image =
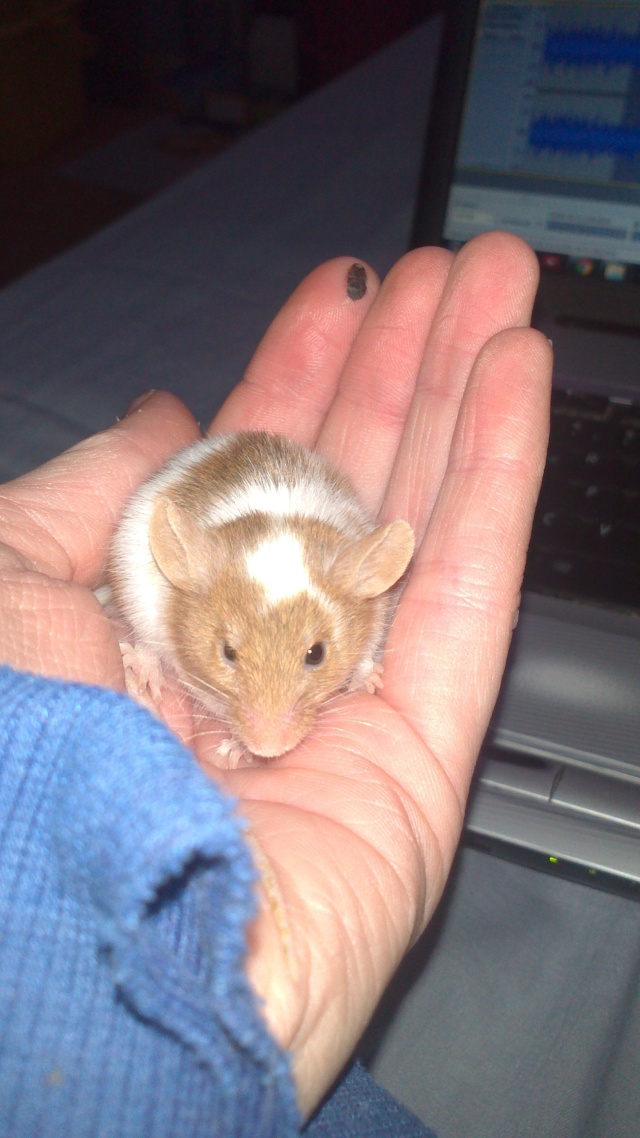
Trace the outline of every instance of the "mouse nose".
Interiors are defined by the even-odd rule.
[[[293,748],[301,739],[303,732],[298,724],[294,722],[291,710],[276,717],[263,714],[259,711],[254,711],[248,716],[243,741],[248,749],[257,756],[267,758],[274,758],[285,753]]]

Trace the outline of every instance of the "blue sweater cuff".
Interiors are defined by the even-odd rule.
[[[300,1126],[288,1061],[269,1036],[244,973],[245,930],[253,912],[253,868],[232,803],[200,770],[191,755],[162,725],[122,696],[103,690],[20,675],[0,667],[0,1102],[0,1118],[11,1138],[90,1138],[144,1138],[296,1135]]]

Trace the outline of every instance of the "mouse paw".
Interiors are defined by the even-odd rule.
[[[381,664],[370,660],[365,663],[357,672],[349,686],[349,691],[365,690],[370,694],[374,694],[383,687],[383,682],[382,678],[383,668]]]
[[[382,678],[383,668],[381,664],[377,663],[378,664],[372,664],[371,671],[364,679],[364,687],[369,694],[374,694],[384,686]]]
[[[127,692],[134,700],[152,711],[157,710],[162,697],[162,692],[165,686],[165,681],[159,657],[154,653],[125,641],[120,643]]]
[[[244,756],[245,753],[242,745],[239,741],[229,737],[221,742],[215,752],[226,760],[226,768],[234,770],[238,767],[240,761]]]

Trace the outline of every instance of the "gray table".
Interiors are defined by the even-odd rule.
[[[259,338],[285,297],[312,266],[337,253],[366,258],[383,274],[407,246],[438,32],[436,23],[418,29],[91,240],[0,293],[0,477],[10,477],[42,461],[92,431],[108,425],[140,391],[152,386],[174,389],[205,422],[241,374]],[[375,1074],[444,1138],[634,1138],[640,1135],[640,996],[640,905],[464,850],[435,923],[407,961],[384,1002],[364,1049]]]

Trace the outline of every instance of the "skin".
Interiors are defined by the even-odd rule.
[[[347,297],[348,257],[327,262],[306,277],[271,325],[243,379],[212,422],[211,430],[270,429],[317,448],[351,476],[365,502],[384,521],[403,516],[415,528],[419,549],[387,642],[382,694],[353,693],[329,703],[308,740],[274,765],[220,772],[210,762],[221,733],[170,686],[161,705],[162,715],[189,745],[204,768],[240,799],[264,882],[261,911],[249,931],[248,976],[264,1002],[265,1016],[277,1040],[290,1051],[302,1111],[311,1112],[348,1057],[404,953],[424,929],[441,896],[459,838],[472,769],[496,698],[517,610],[525,553],[546,450],[551,351],[545,338],[527,328],[537,281],[536,258],[518,239],[494,233],[470,242],[455,259],[443,250],[414,250],[397,264],[381,286],[367,267],[367,291],[358,301]],[[174,396],[156,392],[133,407],[122,421],[0,491],[0,658],[19,668],[123,689],[124,682],[116,635],[90,591],[102,581],[110,536],[124,502],[142,479],[198,434],[192,415]]]

